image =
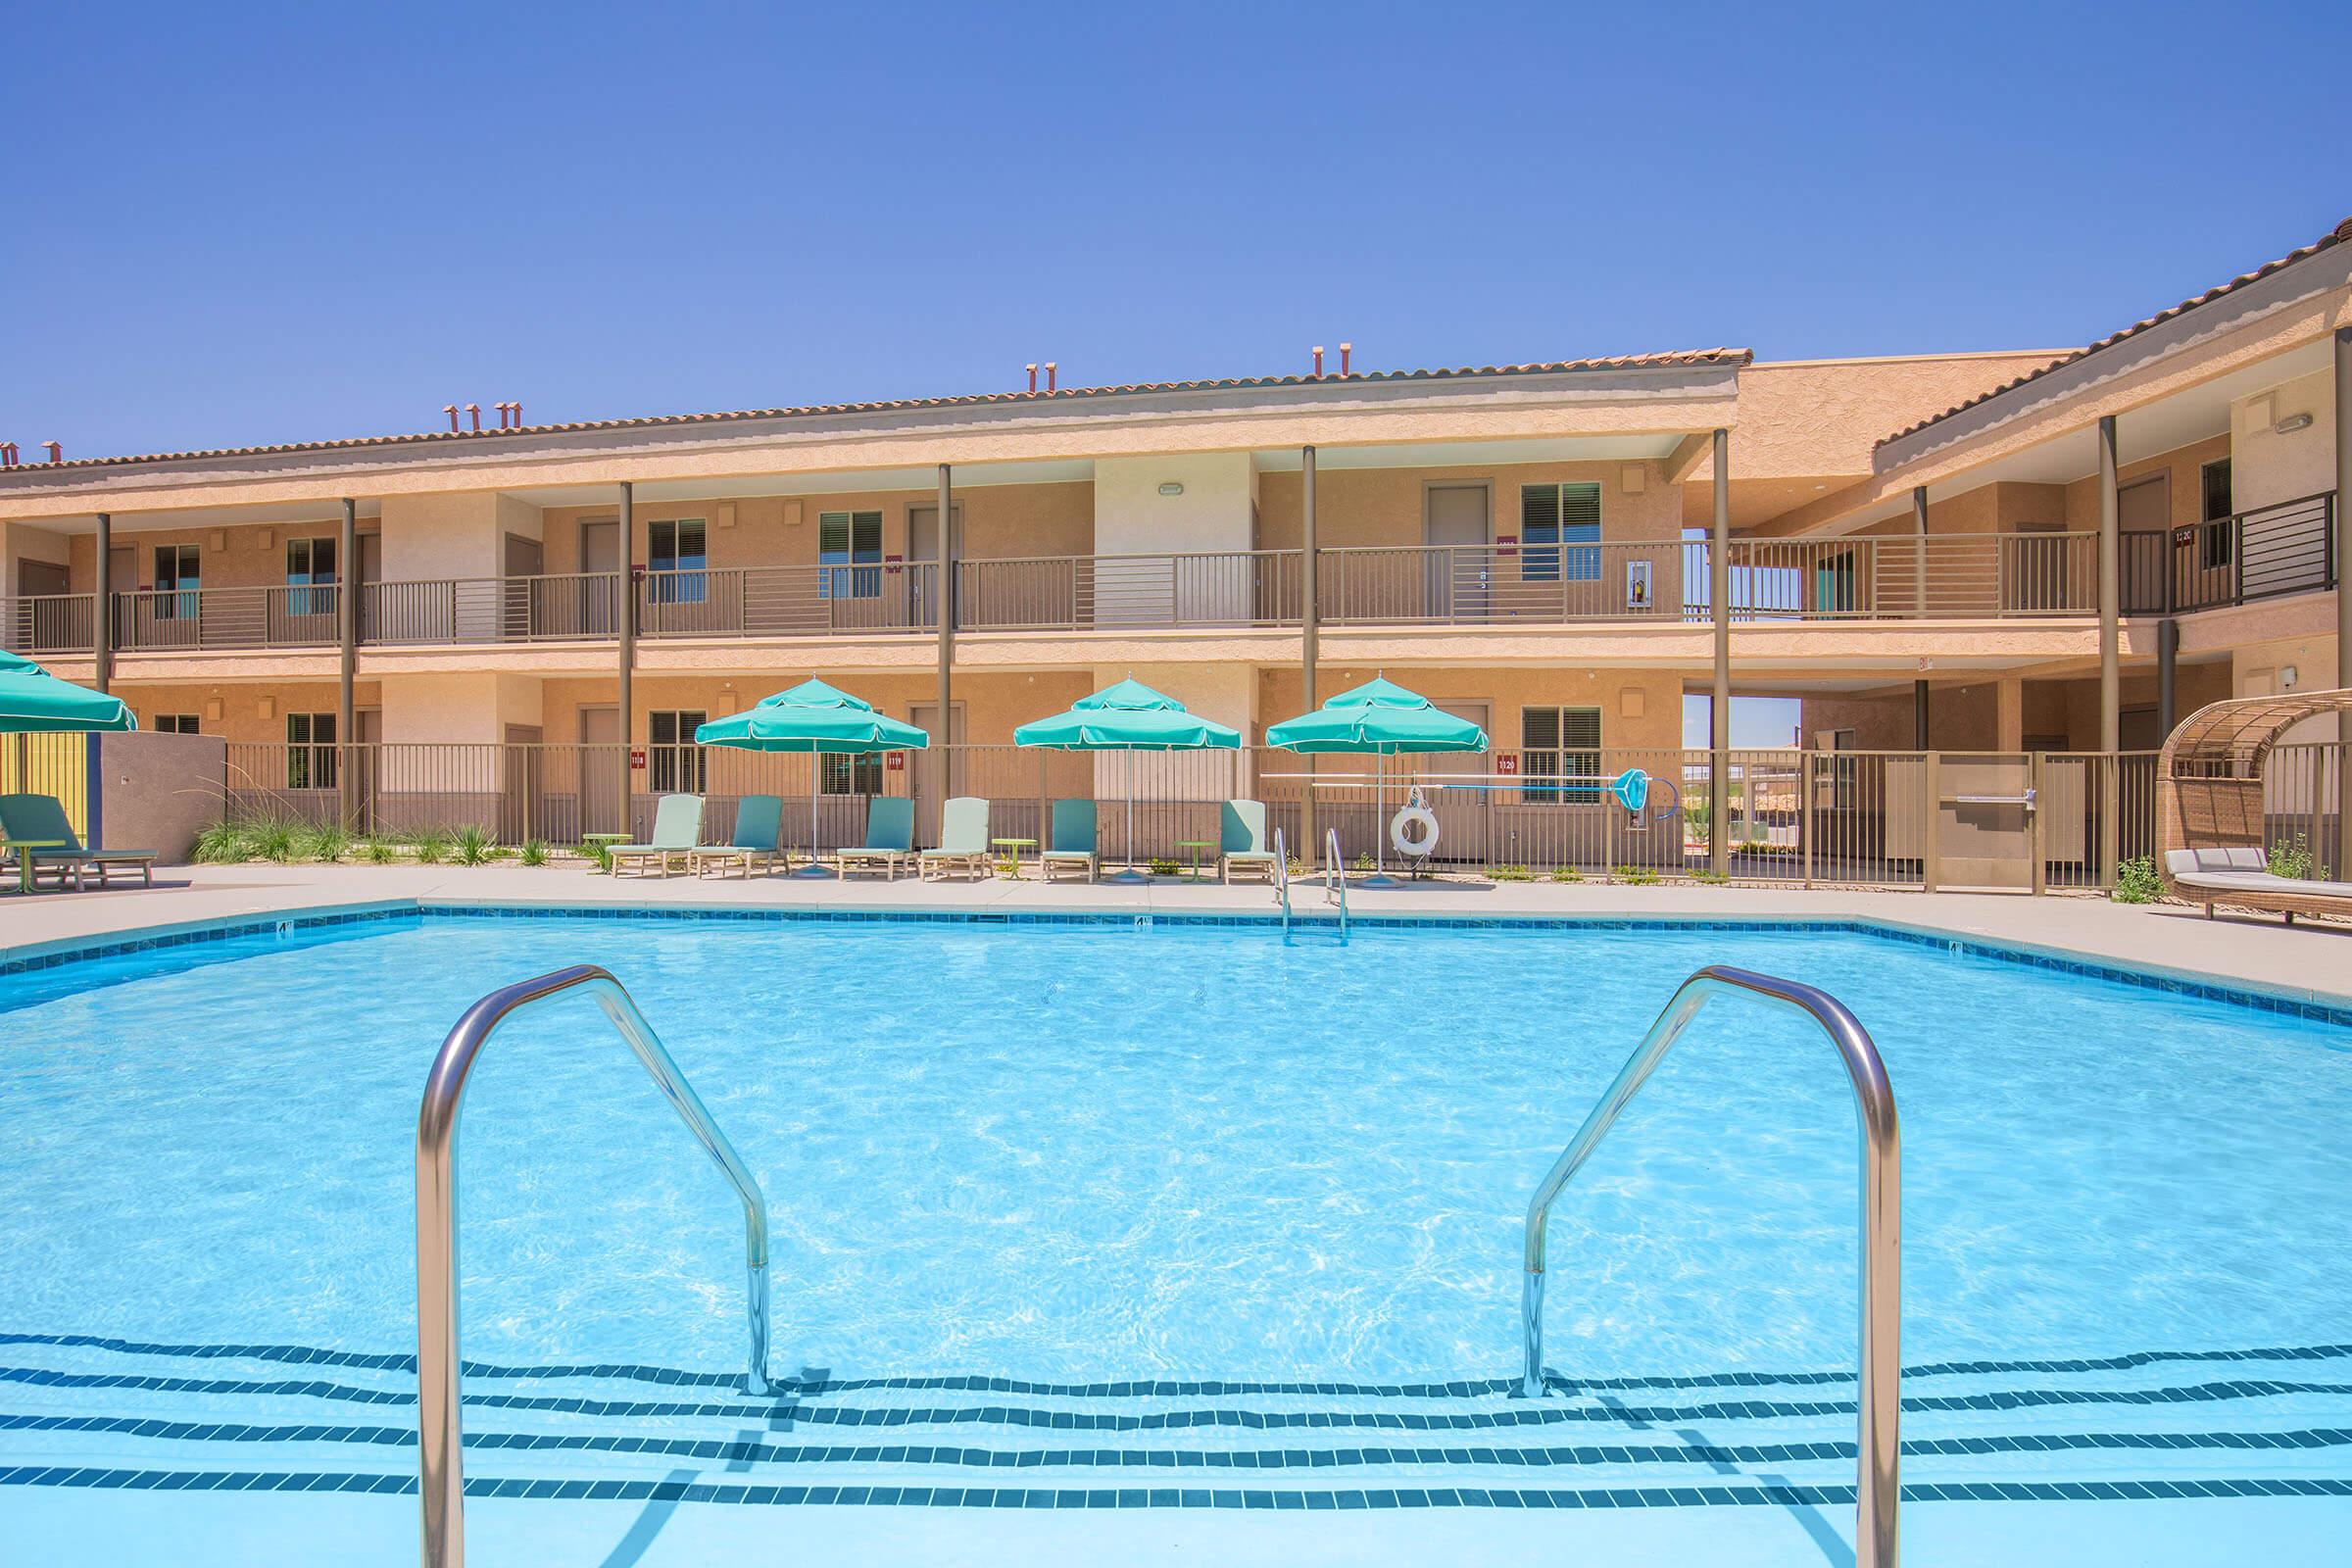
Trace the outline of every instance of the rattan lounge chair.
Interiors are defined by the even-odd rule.
[[[698,877],[732,866],[747,879],[755,867],[771,870],[779,858],[778,843],[783,803],[779,797],[768,795],[744,796],[738,803],[731,841],[724,845],[698,846],[688,853],[689,867]]]
[[[663,877],[670,875],[674,864],[689,858],[699,844],[704,806],[703,797],[691,795],[666,795],[658,801],[654,829],[649,843],[612,846],[607,852],[612,874],[620,875],[625,864],[642,876],[650,861]]]
[[[1052,803],[1049,844],[1041,855],[1039,875],[1041,881],[1053,881],[1064,870],[1079,870],[1088,882],[1096,881],[1098,870],[1097,836],[1098,824],[1097,804],[1091,800],[1059,800]]]
[[[142,850],[91,850],[83,847],[60,802],[43,794],[13,794],[0,797],[0,835],[12,842],[12,849],[27,877],[26,885],[33,885],[42,871],[50,872],[61,889],[69,884],[76,891],[85,889],[87,873],[95,869],[101,889],[109,884],[113,869],[138,869],[142,886],[151,886],[155,852]],[[59,847],[34,849],[26,843],[48,842]]]
[[[943,809],[940,846],[920,852],[918,861],[921,876],[927,880],[959,871],[975,878],[987,875],[989,856],[988,834],[989,801],[979,798],[964,797],[948,800]]]
[[[1272,881],[1276,856],[1267,843],[1266,808],[1262,802],[1244,800],[1223,802],[1220,816],[1220,875],[1225,884],[1233,882],[1237,871],[1268,881]]]
[[[2201,904],[2210,919],[2218,906],[2281,913],[2290,925],[2297,914],[2352,916],[2352,882],[2291,878],[2272,874],[2264,848],[2268,834],[2263,769],[2272,752],[2285,732],[2303,719],[2352,711],[2352,689],[2229,700],[2199,709],[2168,738],[2158,762],[2158,870],[2170,894],[2185,903]]]
[[[870,800],[864,845],[838,850],[836,857],[841,875],[845,878],[854,873],[880,870],[887,879],[894,879],[902,863],[912,858],[913,802],[906,797],[875,797]]]

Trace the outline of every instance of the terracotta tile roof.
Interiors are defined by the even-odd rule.
[[[1382,383],[1617,369],[1721,366],[1739,369],[1753,362],[1750,349],[1720,348],[1499,366],[1423,368],[1385,371],[1152,382],[857,403],[846,403],[541,424],[502,429],[422,432],[292,443],[79,459],[58,464],[24,464],[1,472],[24,475],[170,462],[505,440],[520,437],[696,425],[803,416],[854,415],[998,405],[1065,403],[1135,394],[1248,389],[1280,389],[1338,383]]]
[[[2028,384],[2059,368],[2082,360],[2230,294],[2304,259],[2340,244],[2352,243],[2352,218],[2346,218],[2323,238],[2080,349],[2055,359],[2036,369],[1984,392],[1881,439],[1874,445],[1883,447]]]

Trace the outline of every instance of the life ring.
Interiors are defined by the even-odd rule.
[[[1399,855],[1409,858],[1427,858],[1432,855],[1440,837],[1439,823],[1434,813],[1416,802],[1399,809],[1391,822],[1391,842]]]

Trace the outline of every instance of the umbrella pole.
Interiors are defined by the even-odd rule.
[[[1131,747],[1127,753],[1129,760],[1127,770],[1127,807],[1126,841],[1128,869],[1131,874],[1136,871],[1135,839],[1135,752]]]

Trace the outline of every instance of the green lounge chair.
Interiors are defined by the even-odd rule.
[[[880,869],[887,879],[894,879],[902,862],[913,858],[913,802],[906,797],[875,797],[870,800],[864,845],[837,851],[837,863],[844,879],[855,872]]]
[[[1052,803],[1049,845],[1040,858],[1040,880],[1054,881],[1060,870],[1072,868],[1083,870],[1086,881],[1093,882],[1097,876],[1097,804],[1091,800],[1059,800]]]
[[[738,804],[731,841],[724,845],[700,846],[688,852],[689,868],[698,876],[705,875],[714,868],[739,867],[741,875],[748,878],[755,866],[772,868],[779,858],[778,844],[783,802],[772,794],[742,797]]]
[[[649,844],[613,845],[607,851],[612,874],[620,875],[624,865],[634,866],[637,874],[644,875],[647,862],[653,862],[664,877],[671,874],[673,863],[682,858],[689,858],[699,843],[705,803],[701,796],[672,794],[662,797],[658,803],[654,829]]]
[[[45,868],[53,873],[60,889],[66,886],[69,872],[75,891],[84,890],[88,871],[95,869],[102,889],[109,884],[112,869],[136,867],[141,872],[142,885],[151,887],[155,852],[140,850],[85,850],[58,800],[41,794],[0,795],[0,836],[9,841],[28,887]],[[45,842],[57,847],[28,847]]]
[[[1222,882],[1231,884],[1237,870],[1271,882],[1276,857],[1268,845],[1265,804],[1249,800],[1224,802],[1221,808],[1220,873]]]
[[[948,800],[943,810],[940,845],[920,852],[918,860],[921,877],[930,879],[958,870],[976,878],[987,875],[989,866],[988,825],[990,803],[982,798],[963,797]]]

